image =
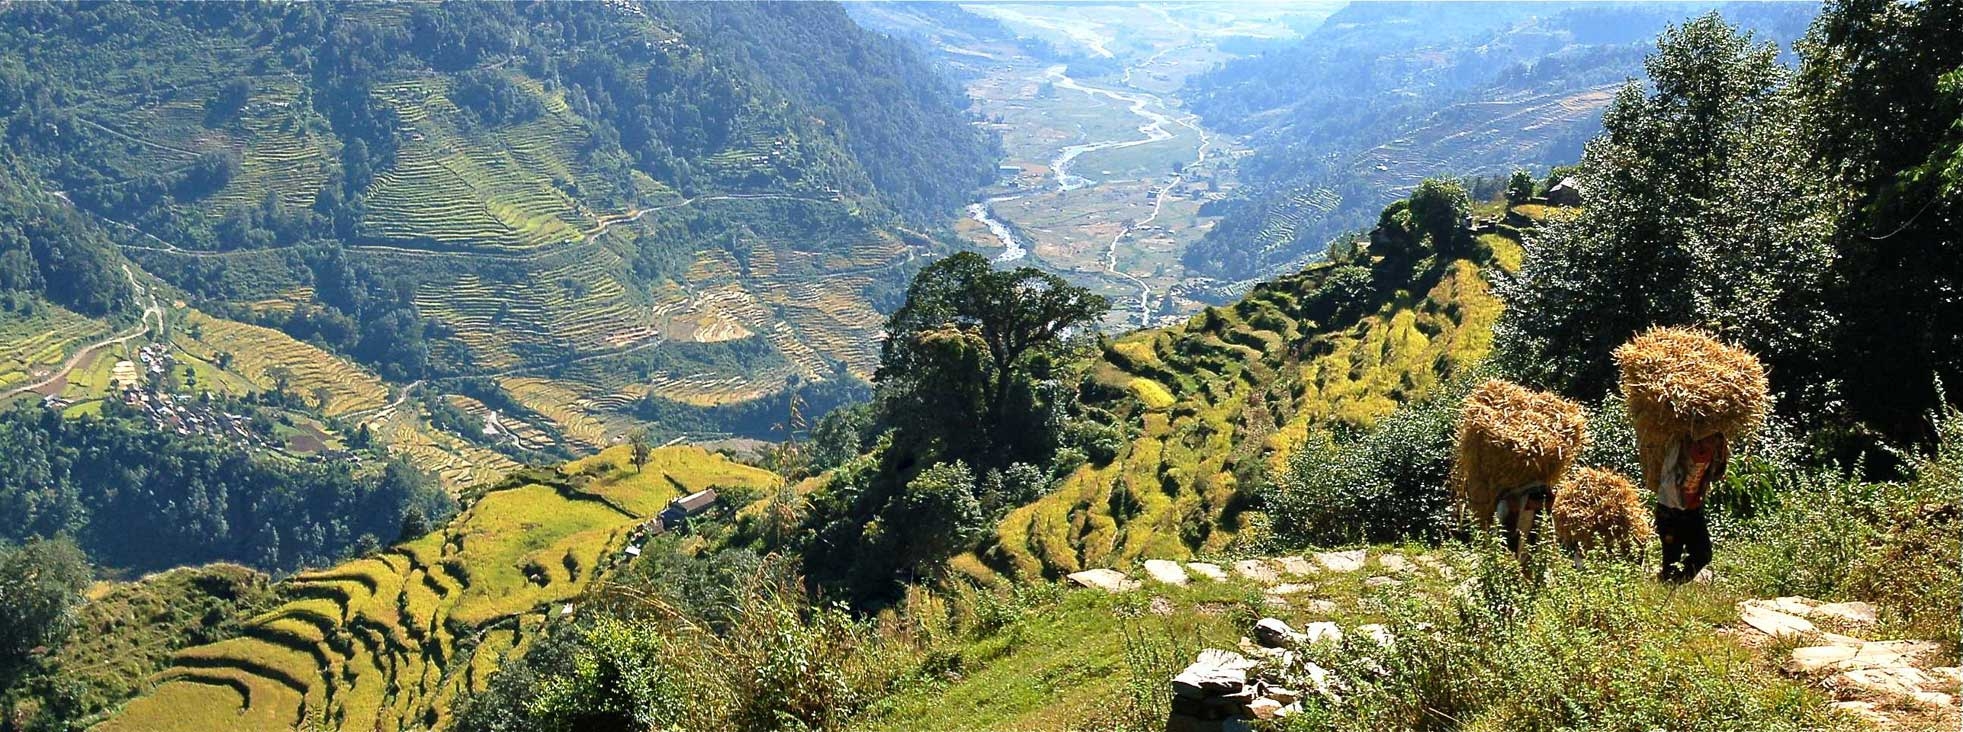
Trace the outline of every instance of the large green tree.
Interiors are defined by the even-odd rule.
[[[1777,61],[1778,50],[1710,14],[1668,29],[1645,64],[1652,89],[1633,82],[1621,90],[1604,117],[1604,133],[1588,144],[1579,174],[1585,188],[1583,211],[1574,218],[1550,224],[1529,242],[1530,257],[1518,276],[1499,288],[1509,307],[1500,327],[1501,359],[1518,377],[1587,398],[1599,397],[1615,383],[1610,351],[1651,324],[1693,324],[1710,328],[1769,357],[1782,378],[1812,372],[1819,339],[1832,320],[1819,304],[1833,256],[1825,202],[1828,192],[1806,164],[1799,111],[1787,90],[1790,75]]]
[[[905,303],[888,319],[882,361],[874,379],[890,397],[887,401],[900,421],[919,428],[920,437],[968,443],[975,448],[1018,444],[1021,435],[1008,432],[1032,405],[1015,401],[1018,390],[1028,393],[1027,379],[1065,346],[1067,332],[1094,324],[1108,309],[1107,299],[1034,267],[998,270],[978,254],[962,252],[925,267],[910,286]],[[1007,465],[1016,454],[979,461],[991,467]],[[946,428],[955,428],[980,441],[953,438]]]
[[[86,559],[73,542],[66,539],[30,541],[18,547],[0,546],[0,692],[8,688],[29,663],[35,648],[58,643],[68,632],[72,613],[82,600],[81,592],[92,578]]]
[[[1953,399],[1963,392],[1963,2],[1894,2],[1886,0],[1841,0],[1829,4],[1800,48],[1803,60],[1798,82],[1812,124],[1811,154],[1823,163],[1821,175],[1844,187],[1845,195],[1837,199],[1835,244],[1839,252],[1832,304],[1844,317],[1833,338],[1833,375],[1840,377],[1852,415],[1897,438],[1930,437],[1924,416],[1936,405],[1935,376],[1941,376]]]

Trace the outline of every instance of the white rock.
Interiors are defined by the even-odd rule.
[[[1347,573],[1360,570],[1364,565],[1366,557],[1365,551],[1361,549],[1346,551],[1316,553],[1314,556],[1317,562],[1330,571]]]
[[[1256,699],[1248,705],[1248,710],[1255,718],[1263,720],[1271,720],[1277,718],[1284,704],[1271,698],[1262,697]]]
[[[1232,566],[1234,571],[1242,576],[1259,583],[1271,585],[1279,581],[1279,577],[1275,571],[1266,561],[1259,559],[1246,559],[1234,562]]]
[[[1185,571],[1177,562],[1156,559],[1143,561],[1143,567],[1146,573],[1154,580],[1168,585],[1181,586],[1188,584],[1189,579]]]
[[[1287,574],[1299,576],[1311,576],[1318,573],[1317,568],[1302,557],[1296,556],[1283,556],[1273,559],[1274,564]]]
[[[1333,613],[1337,609],[1337,605],[1334,601],[1326,599],[1312,599],[1303,603],[1305,609],[1311,612],[1323,614]]]
[[[1342,630],[1336,623],[1323,621],[1309,623],[1303,629],[1301,633],[1304,642],[1312,644],[1327,640],[1331,642],[1340,642],[1343,636]]]
[[[1262,618],[1253,627],[1253,639],[1262,646],[1272,648],[1301,644],[1304,639],[1303,634],[1295,630],[1285,622],[1276,618]]]
[[[1388,647],[1392,645],[1394,641],[1393,637],[1384,625],[1372,623],[1358,626],[1357,631],[1365,634],[1374,640],[1379,646]]]
[[[1196,576],[1211,580],[1226,580],[1226,572],[1217,564],[1201,562],[1190,562],[1185,565],[1187,571]]]
[[[1410,562],[1400,555],[1394,554],[1382,554],[1377,559],[1378,564],[1388,570],[1401,573],[1410,571],[1412,568]]]
[[[1874,625],[1877,621],[1877,613],[1875,607],[1868,603],[1856,601],[1848,602],[1822,604],[1812,607],[1808,615],[1815,618],[1831,619],[1858,626]]]
[[[1118,571],[1106,568],[1097,568],[1067,575],[1068,580],[1086,588],[1099,589],[1113,593],[1137,589],[1140,585],[1139,581],[1128,578]]]
[[[1246,685],[1248,672],[1255,664],[1239,654],[1217,649],[1206,649],[1199,654],[1197,660],[1173,679],[1172,687],[1175,694],[1192,698],[1238,694]]]
[[[1930,641],[1888,641],[1806,647],[1793,650],[1790,667],[1797,672],[1808,673],[1825,670],[1846,671],[1912,665],[1916,658],[1939,651],[1939,645]]]
[[[1945,709],[1956,706],[1954,697],[1945,693],[1921,691],[1909,695],[1917,701],[1932,706]]]
[[[1854,688],[1881,694],[1907,697],[1923,691],[1922,686],[1934,684],[1934,679],[1919,669],[1906,666],[1866,669],[1844,672],[1827,679],[1827,685],[1836,688]]]
[[[1743,601],[1738,606],[1741,619],[1747,625],[1761,632],[1774,637],[1801,636],[1816,634],[1818,630],[1811,622],[1799,617],[1767,607],[1755,601]]]

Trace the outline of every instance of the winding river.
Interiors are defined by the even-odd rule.
[[[1097,182],[1069,172],[1070,165],[1085,153],[1158,143],[1173,139],[1176,135],[1169,128],[1177,124],[1192,130],[1200,137],[1195,164],[1205,161],[1212,139],[1211,135],[1197,124],[1197,115],[1173,116],[1158,110],[1166,108],[1163,100],[1151,93],[1116,90],[1086,85],[1068,75],[1066,65],[1048,67],[1039,79],[1051,81],[1055,87],[1081,92],[1094,97],[1102,97],[1125,104],[1130,112],[1143,120],[1137,128],[1141,138],[1096,141],[1066,146],[1057,153],[1050,164],[1057,191],[1066,192],[1089,186]],[[1118,245],[1136,229],[1153,223],[1159,216],[1168,193],[1186,178],[1181,170],[1154,191],[1152,214],[1127,226],[1112,238],[1105,248],[1104,271],[1139,288],[1136,304],[1137,325],[1142,327],[1150,325],[1152,290],[1143,279],[1119,269],[1116,261]],[[986,226],[1005,248],[995,259],[999,263],[1018,261],[1028,255],[1028,248],[1016,238],[1012,229],[993,215],[991,204],[1018,199],[1028,194],[1022,193],[993,198],[970,204],[967,209],[970,218]],[[1128,67],[1123,78],[1128,82],[1135,67],[1149,64],[1173,49],[1168,47],[1137,66]]]

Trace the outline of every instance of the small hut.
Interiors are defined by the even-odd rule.
[[[1539,392],[1496,378],[1480,385],[1467,396],[1461,414],[1452,482],[1465,510],[1478,526],[1490,527],[1501,498],[1527,489],[1552,489],[1588,442],[1584,411],[1579,405],[1553,394]],[[1531,528],[1531,510],[1523,518],[1524,525],[1508,529]]]
[[[1646,501],[1629,478],[1614,471],[1585,467],[1570,471],[1557,485],[1551,510],[1558,542],[1568,550],[1590,551],[1601,549],[1631,555],[1637,553],[1654,535]]]
[[[1760,425],[1770,404],[1768,377],[1760,360],[1744,349],[1729,345],[1696,328],[1657,327],[1643,333],[1613,351],[1620,373],[1620,383],[1637,437],[1645,488],[1655,493],[1665,457],[1674,443],[1720,433],[1733,441]]]

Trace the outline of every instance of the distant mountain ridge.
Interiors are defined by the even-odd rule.
[[[1536,4],[1530,3],[1351,3],[1298,41],[1239,49],[1250,54],[1192,82],[1187,96],[1208,125],[1245,137],[1255,152],[1239,170],[1249,184],[1239,196],[1213,208],[1224,220],[1185,255],[1186,265],[1209,275],[1233,280],[1255,279],[1311,261],[1335,236],[1366,228],[1382,207],[1427,175],[1503,175],[1516,168],[1538,170],[1578,158],[1582,143],[1599,131],[1599,118],[1619,84],[1642,74],[1641,61],[1652,40],[1664,27],[1712,8],[1784,45],[1803,32],[1818,6],[1801,3]]]

